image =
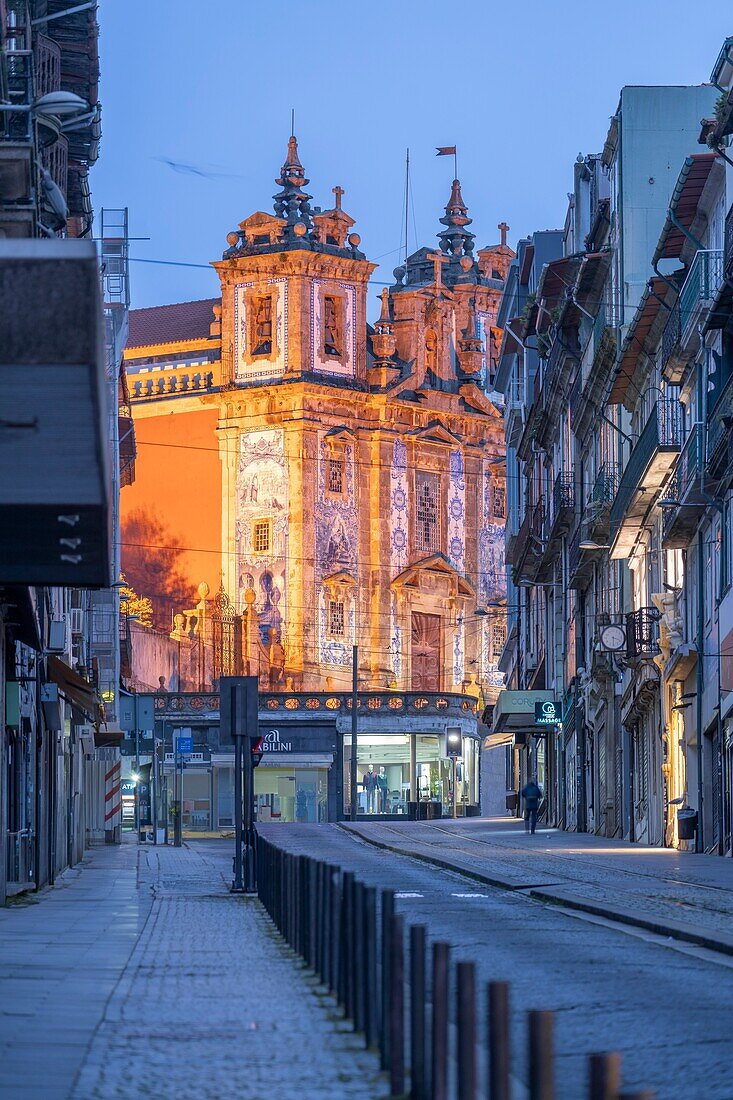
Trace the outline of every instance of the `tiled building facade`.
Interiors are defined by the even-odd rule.
[[[272,215],[257,211],[228,236],[223,258],[214,264],[221,281],[221,299],[133,312],[126,362],[140,450],[135,485],[123,495],[123,565],[141,595],[158,596],[138,578],[139,550],[164,545],[182,547],[176,561],[183,583],[177,593],[160,593],[167,615],[181,609],[202,580],[210,588],[195,627],[212,646],[212,674],[240,667],[260,674],[261,687],[280,692],[347,692],[351,687],[353,646],[357,646],[360,690],[465,695],[477,712],[479,699],[492,701],[501,683],[496,663],[503,642],[505,481],[502,408],[491,384],[499,337],[495,322],[511,251],[504,243],[475,252],[459,181],[453,183],[436,250],[418,249],[395,272],[393,285],[383,288],[380,316],[372,328],[367,321],[367,293],[375,265],[367,260],[336,187],[336,205],[330,211],[311,206],[295,138],[290,139]],[[216,648],[216,592],[237,623],[234,657]],[[474,771],[467,800],[477,805],[477,751],[470,750]],[[394,789],[416,785],[415,767]],[[444,732],[444,723],[431,721],[430,734]]]

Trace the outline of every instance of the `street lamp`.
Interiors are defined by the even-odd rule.
[[[579,545],[579,549],[585,551],[597,551],[610,549],[610,544],[602,544],[590,539],[580,541]]]

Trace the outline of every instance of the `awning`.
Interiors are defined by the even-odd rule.
[[[538,332],[549,326],[550,320],[549,314],[559,306],[563,305],[568,297],[568,292],[574,285],[578,269],[583,258],[581,254],[573,254],[551,261],[543,266],[537,290],[537,301],[542,307],[541,314],[537,323]]]
[[[524,730],[533,731],[543,728],[537,725],[535,718],[535,704],[544,703],[552,699],[552,693],[548,690],[529,690],[523,691],[505,689],[500,691],[493,712],[493,734],[507,733],[512,740],[514,733]]]
[[[99,701],[91,684],[83,677],[76,672],[60,658],[55,656],[49,656],[48,661],[49,678],[57,685],[61,694],[75,707],[92,722],[96,724],[99,718]]]
[[[630,385],[633,379],[639,354],[644,348],[649,333],[663,307],[662,301],[669,285],[661,278],[651,279],[651,288],[646,286],[624,341],[618,363],[614,370],[614,380],[609,400],[609,404],[620,404],[624,402],[624,398],[633,389]]]
[[[733,279],[729,278],[724,280],[719,289],[715,300],[707,316],[704,326],[704,332],[716,329],[726,329],[733,326]]]
[[[713,166],[717,159],[716,154],[711,152],[694,154],[686,158],[669,204],[669,209],[679,223],[689,231],[697,215],[699,201]],[[652,261],[654,268],[660,259],[677,259],[680,255],[686,240],[685,234],[673,221],[668,212]]]
[[[115,726],[103,726],[100,728],[95,726],[94,739],[95,746],[99,748],[104,747],[120,747],[125,736],[125,732]]]
[[[514,733],[509,731],[502,732],[492,732],[483,739],[483,749],[489,749],[501,746],[514,744]]]
[[[587,254],[583,257],[576,281],[574,295],[575,299],[585,306],[589,304],[591,313],[597,313],[601,299],[601,292],[607,276],[611,261],[611,251],[601,251]]]
[[[39,625],[39,616],[36,597],[34,588],[25,586],[8,586],[2,588],[2,600],[6,605],[5,624],[10,630],[15,640],[22,642],[34,650],[41,650],[42,646]]]

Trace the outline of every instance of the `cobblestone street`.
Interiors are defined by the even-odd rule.
[[[257,901],[228,895],[231,845],[221,842],[205,847],[96,849],[81,870],[68,873],[62,883],[38,899],[0,912],[0,1097],[44,1100],[151,1097],[355,1097],[385,1096],[375,1060],[339,1021],[331,1002],[317,993],[312,980],[274,934]]]

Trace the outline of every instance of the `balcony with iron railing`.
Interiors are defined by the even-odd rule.
[[[621,472],[620,462],[607,462],[600,467],[591,491],[583,516],[587,537],[596,541],[605,542],[609,535],[609,522],[610,510],[618,490]]]
[[[627,657],[632,662],[655,657],[660,653],[659,640],[659,628],[660,612],[654,607],[643,607],[626,614],[627,646]]]
[[[706,498],[716,490],[718,484],[710,479],[705,485],[703,494],[702,469],[704,438],[704,426],[696,423],[689,432],[673,474],[666,487],[664,495],[670,503],[664,510],[662,532],[663,545],[670,549],[687,547],[696,527],[698,519],[707,506]],[[678,502],[673,507],[671,501]]]
[[[706,308],[712,303],[723,280],[723,250],[699,250],[695,256],[679,295],[680,322],[680,344],[684,346],[696,329],[697,324]]]
[[[540,497],[536,504],[527,506],[526,512],[517,537],[513,555],[513,574],[515,583],[521,580],[526,581],[536,581],[541,562],[544,545],[543,538],[545,511],[543,498]]]
[[[580,523],[574,533],[568,547],[568,586],[572,589],[585,589],[591,580],[594,562],[602,551],[600,549],[592,550],[580,545],[590,540],[585,524]]]
[[[668,478],[682,444],[684,417],[684,407],[677,399],[660,398],[654,407],[633,449],[622,475],[610,512],[610,532],[611,554],[612,558],[626,558],[634,545],[649,509],[661,487]]]
[[[733,278],[733,205],[725,218],[724,243],[724,272],[727,279]]]
[[[545,534],[549,544],[553,543],[569,530],[573,523],[575,503],[575,477],[573,467],[568,470],[560,471],[555,478],[551,502],[551,509],[546,519]]]

